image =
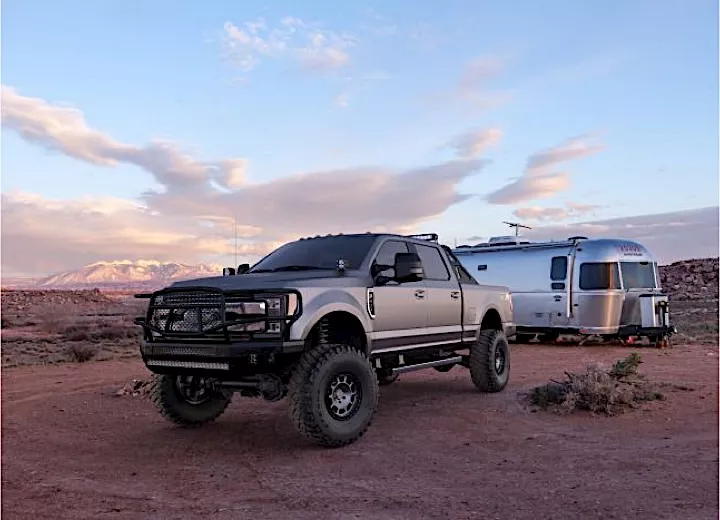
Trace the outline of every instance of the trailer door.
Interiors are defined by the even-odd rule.
[[[569,325],[568,306],[572,303],[568,301],[570,291],[568,290],[571,284],[568,278],[569,266],[569,259],[567,255],[560,255],[551,257],[550,274],[550,287],[548,307],[549,311],[549,326],[562,327]]]

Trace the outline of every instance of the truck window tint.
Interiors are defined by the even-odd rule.
[[[362,264],[376,240],[374,236],[338,236],[322,237],[295,241],[286,244],[275,250],[265,257],[252,267],[251,272],[258,270],[273,269],[294,265],[311,266],[332,269],[336,268],[338,259],[343,259],[349,264],[349,268],[358,268]]]
[[[567,256],[559,256],[557,257],[553,257],[551,263],[551,280],[556,281],[565,280],[567,275]]]
[[[636,289],[640,288],[649,289],[656,287],[655,276],[655,269],[653,264],[649,262],[621,262],[621,266],[623,285],[624,289]]]
[[[580,278],[579,285],[581,290],[596,290],[617,289],[621,289],[620,282],[618,263],[583,263],[580,267]]]
[[[395,240],[387,240],[380,248],[373,263],[372,264],[394,266],[395,258],[396,253],[407,253],[409,250],[406,242]],[[394,267],[381,272],[386,276],[394,276]]]
[[[439,250],[435,247],[416,244],[415,247],[423,265],[423,269],[425,274],[425,278],[431,280],[450,280],[450,274]]]
[[[442,245],[442,247],[450,261],[451,265],[455,272],[456,276],[458,280],[461,284],[473,284],[477,285],[478,283],[469,273],[466,268],[462,266],[459,262],[457,258],[452,251],[448,246]]]

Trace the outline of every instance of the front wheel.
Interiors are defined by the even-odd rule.
[[[352,347],[341,344],[326,344],[317,346],[303,354],[294,371],[289,386],[290,416],[298,432],[318,444],[328,447],[337,447],[351,444],[364,435],[371,423],[377,407],[379,391],[377,376],[367,357]]]
[[[178,425],[188,427],[195,427],[213,421],[223,413],[232,400],[231,394],[227,394],[214,390],[204,377],[181,375],[162,375],[154,374],[151,381],[150,398],[166,420]]]
[[[498,392],[503,390],[509,380],[510,368],[510,350],[506,337],[502,331],[491,329],[481,330],[477,341],[470,347],[469,368],[472,380],[477,389],[483,392]]]

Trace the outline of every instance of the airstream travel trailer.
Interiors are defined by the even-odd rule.
[[[496,237],[485,243],[472,246],[459,246],[452,250],[460,262],[479,283],[505,285],[511,289],[518,342],[524,342],[539,334],[540,341],[554,341],[560,334],[599,335],[606,338],[648,337],[653,343],[663,342],[676,330],[669,324],[668,299],[661,289],[657,262],[643,245],[633,241],[621,239],[589,239],[585,237],[572,237],[564,241],[530,242],[516,237]]]

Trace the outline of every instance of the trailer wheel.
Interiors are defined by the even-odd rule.
[[[154,374],[151,381],[150,398],[165,419],[180,426],[189,427],[196,427],[204,424],[213,421],[223,413],[231,402],[232,395],[219,392],[211,388],[202,376],[162,375]]]
[[[469,364],[468,362],[471,377],[476,388],[482,392],[492,393],[502,391],[508,383],[510,371],[510,350],[506,337],[502,331],[491,329],[481,330],[477,341],[470,347]]]
[[[377,408],[379,391],[377,376],[367,357],[356,349],[348,345],[340,344],[321,344],[304,353],[293,371],[289,386],[290,416],[298,433],[324,447],[338,447],[348,445],[360,439],[369,428]]]

